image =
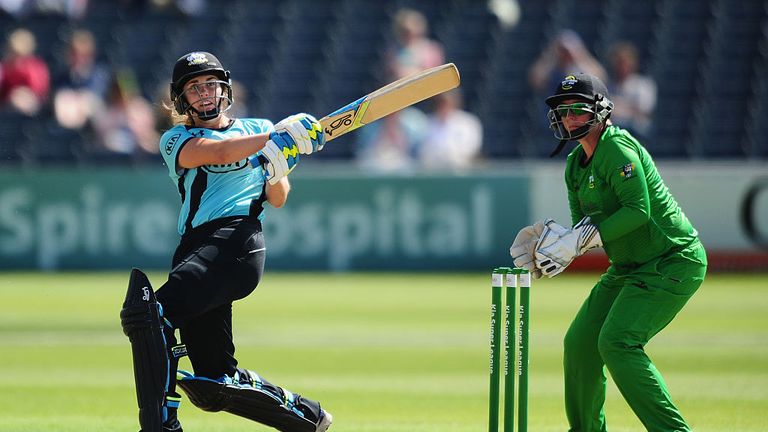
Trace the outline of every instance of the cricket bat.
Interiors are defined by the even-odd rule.
[[[453,63],[448,63],[403,78],[389,84],[327,115],[319,120],[325,134],[325,142],[330,141],[340,136],[402,109],[459,86],[460,80],[459,72]],[[268,162],[265,156],[259,155],[257,160],[248,160],[253,166],[260,165],[267,166]]]
[[[397,111],[459,86],[460,80],[459,72],[453,63],[448,63],[403,78],[387,85],[327,115],[319,120],[324,130],[327,142]]]

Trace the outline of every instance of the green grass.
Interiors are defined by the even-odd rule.
[[[489,274],[284,274],[268,272],[257,292],[235,306],[235,335],[240,365],[257,371],[273,382],[321,401],[335,416],[334,432],[478,432],[487,430]],[[0,432],[70,431],[129,431],[138,429],[129,344],[120,329],[118,315],[127,282],[127,273],[42,274],[3,273],[0,285]],[[650,343],[647,350],[664,375],[677,404],[696,431],[768,431],[768,275],[711,275],[677,319]],[[568,324],[595,279],[595,275],[564,275],[552,280],[535,281],[532,302],[530,402],[530,430],[536,432],[567,430],[562,401],[561,341]],[[224,413],[202,413],[185,400],[180,415],[186,431],[265,431],[272,430]],[[610,431],[639,431],[643,429],[611,383],[606,407]],[[151,278],[158,286],[165,275],[153,272]],[[181,367],[190,368],[186,358]]]

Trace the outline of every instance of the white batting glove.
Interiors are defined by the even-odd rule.
[[[274,132],[270,134],[270,138],[261,152],[267,162],[264,166],[266,173],[266,178],[269,183],[273,185],[277,183],[280,179],[288,175],[293,169],[299,161],[299,152],[296,144],[288,133],[284,132],[280,133]]]
[[[587,216],[580,221],[570,229],[561,226],[553,221],[547,224],[535,248],[535,265],[541,270],[543,274],[551,278],[562,272],[577,257],[589,250],[603,245],[597,226],[590,223],[591,219]]]
[[[541,270],[535,266],[535,247],[540,236],[543,232],[545,225],[550,219],[537,222],[530,226],[525,227],[519,231],[510,249],[510,254],[516,267],[523,268],[529,271],[533,278],[537,279],[541,277]]]
[[[282,120],[275,125],[275,132],[287,132],[296,143],[298,147],[300,154],[309,154],[321,150],[325,143],[325,135],[321,125],[316,118],[308,114],[300,113],[288,117]]]

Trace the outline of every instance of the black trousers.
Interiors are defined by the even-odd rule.
[[[185,344],[195,375],[215,379],[225,375],[233,376],[237,365],[232,334],[232,302],[247,296],[256,288],[263,274],[265,257],[265,248],[261,225],[257,219],[237,218],[225,218],[212,221],[195,228],[183,236],[173,258],[173,267],[165,284],[156,291],[157,298],[163,308],[165,318],[180,332],[181,342]]]

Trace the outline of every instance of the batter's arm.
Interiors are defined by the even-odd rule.
[[[266,183],[266,188],[265,190],[267,202],[274,208],[280,208],[285,204],[291,187],[289,182],[288,177],[284,177],[274,184]]]

